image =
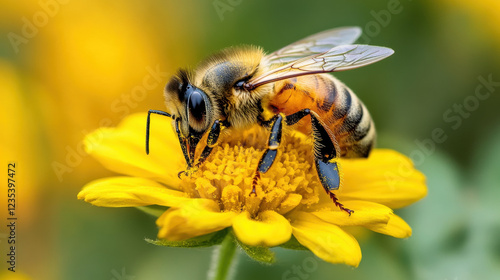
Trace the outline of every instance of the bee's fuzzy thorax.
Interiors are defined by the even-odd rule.
[[[232,61],[240,63],[245,65],[249,65],[258,66],[265,54],[262,48],[257,46],[249,45],[241,45],[243,46],[229,47],[224,49],[209,56],[197,66],[196,71],[198,73],[205,73],[209,69],[214,66],[228,61]],[[197,75],[198,78],[201,75]]]

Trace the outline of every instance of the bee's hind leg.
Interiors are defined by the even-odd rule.
[[[308,109],[304,109],[286,117],[286,121],[287,125],[292,125],[296,123],[307,115],[311,116],[312,133],[314,149],[314,160],[319,180],[326,191],[337,207],[351,215],[354,211],[344,207],[342,203],[338,202],[338,199],[332,191],[340,188],[342,181],[340,169],[340,165],[338,161],[340,153],[339,146],[332,133],[320,119],[316,113]]]

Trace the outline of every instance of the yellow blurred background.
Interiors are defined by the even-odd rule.
[[[391,47],[397,52],[394,56],[375,65],[335,75],[352,88],[372,112],[379,132],[379,146],[393,148],[412,156],[416,164],[429,178],[429,197],[400,213],[414,228],[414,236],[407,240],[395,240],[373,234],[361,245],[364,256],[359,269],[354,270],[317,261],[317,268],[307,275],[308,279],[326,279],[334,276],[363,279],[492,279],[500,274],[500,221],[498,212],[500,152],[500,117],[498,113],[500,85],[500,3],[494,0],[480,1],[413,1],[409,0],[345,1],[251,1],[246,0],[178,1],[40,0],[3,3],[0,13],[0,79],[3,108],[0,112],[2,127],[1,148],[2,182],[7,182],[7,164],[16,162],[17,273],[8,273],[6,264],[7,240],[7,184],[3,183],[0,193],[2,226],[0,236],[2,267],[0,277],[7,279],[110,279],[128,279],[124,275],[141,279],[203,279],[208,268],[210,249],[182,249],[158,248],[143,242],[145,237],[153,238],[156,234],[154,219],[133,209],[100,209],[76,200],[77,191],[89,180],[112,174],[83,152],[82,140],[85,134],[102,126],[114,126],[131,113],[163,108],[162,90],[169,77],[180,67],[195,66],[202,58],[219,49],[233,45],[254,44],[271,51],[316,32],[339,26],[360,26],[364,32],[361,43]],[[295,265],[301,265],[310,254],[277,249],[278,263],[270,267],[262,266],[241,256],[237,279],[279,279]],[[446,133],[446,142],[425,146],[437,128]],[[486,99],[472,100],[481,84],[483,92],[491,93]]]

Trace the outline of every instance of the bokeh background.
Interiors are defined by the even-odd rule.
[[[6,183],[0,189],[2,225],[0,239],[3,279],[205,279],[212,249],[161,248],[145,243],[144,237],[155,238],[155,219],[134,209],[97,208],[76,199],[76,195],[85,182],[112,174],[83,152],[82,137],[99,126],[114,126],[130,113],[163,108],[162,89],[168,78],[178,67],[193,66],[204,57],[221,48],[242,44],[255,44],[271,51],[316,32],[339,26],[361,26],[365,34],[358,42],[392,47],[396,55],[374,65],[336,75],[354,90],[371,111],[379,132],[378,146],[396,149],[412,157],[416,165],[428,178],[429,194],[424,200],[397,212],[413,227],[413,236],[405,241],[372,233],[361,240],[363,259],[358,269],[324,263],[309,253],[276,249],[278,261],[274,266],[262,266],[241,254],[236,279],[497,279],[500,274],[500,100],[500,2],[493,0],[473,1],[463,0],[291,1],[237,0],[181,1],[40,0],[36,1],[3,1],[0,13],[0,88],[2,104],[0,119],[2,126],[1,146],[2,182],[7,182],[7,162],[17,162],[17,273],[6,273]],[[293,272],[298,266],[302,273]]]

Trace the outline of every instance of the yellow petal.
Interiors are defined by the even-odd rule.
[[[376,149],[372,153],[368,159],[343,159],[342,162],[344,183],[344,187],[336,192],[341,202],[347,200],[366,200],[382,204],[392,208],[398,208],[406,206],[422,198],[427,194],[427,190],[425,182],[425,177],[422,173],[415,169],[411,161],[405,156],[392,150]]]
[[[165,206],[176,207],[190,200],[183,192],[172,190],[158,183],[148,179],[132,177],[111,177],[93,181],[87,184],[78,194],[78,198],[97,206],[110,207],[131,207],[151,205],[161,205]]]
[[[331,202],[319,211],[310,212],[324,221],[341,226],[356,226],[360,225],[363,226],[367,224],[380,224],[384,225],[388,222],[393,211],[386,206],[377,203],[365,201],[342,201],[344,206],[355,211],[350,216],[344,211],[342,211]]]
[[[101,128],[87,135],[84,140],[86,151],[102,163],[108,169],[120,173],[132,176],[150,178],[164,183],[177,189],[181,181],[176,174],[184,168],[185,162],[182,156],[177,138],[171,127],[170,118],[164,117],[156,117],[152,116],[151,122],[150,141],[150,153],[148,156],[145,151],[145,132],[147,115],[145,114],[136,114],[124,119],[122,123],[116,128]],[[137,133],[143,130],[144,133]]]
[[[365,227],[373,231],[392,236],[398,238],[406,238],[411,236],[412,231],[409,225],[401,218],[395,214],[391,214],[390,219],[386,225],[380,224],[376,224],[366,225]]]
[[[168,210],[161,216],[157,219],[157,224],[160,228],[158,235],[159,238],[175,241],[183,240],[221,230],[227,227],[231,226],[233,218],[237,215],[234,211],[220,212],[219,207],[215,201],[207,199],[192,199],[178,208],[172,208]]]
[[[245,211],[236,216],[233,221],[233,229],[238,239],[243,243],[253,246],[262,246],[271,247],[279,245],[286,242],[291,238],[292,230],[291,226],[288,220],[274,211],[265,211],[260,213],[257,220],[252,219],[249,212]]]
[[[318,218],[313,214],[300,211],[297,211],[290,214],[293,235],[297,238],[298,242],[312,251],[316,255],[327,262],[334,263],[344,263],[356,267],[358,266],[361,259],[361,250],[358,243],[355,238],[337,226],[324,221]]]

